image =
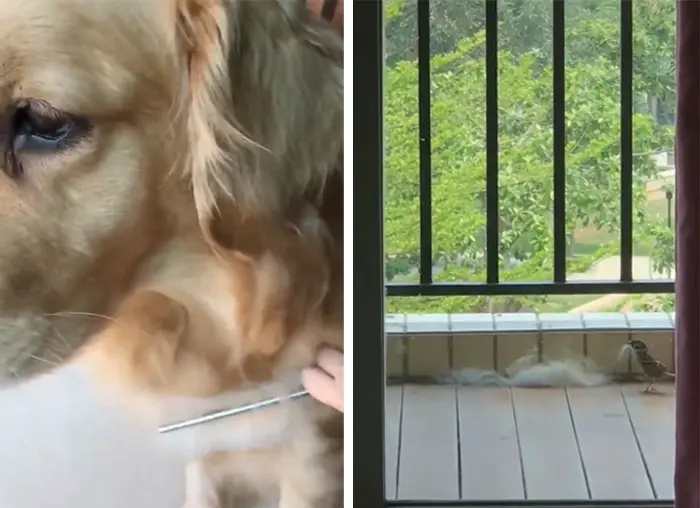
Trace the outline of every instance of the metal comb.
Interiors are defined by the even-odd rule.
[[[235,408],[227,409],[208,413],[202,416],[177,422],[159,427],[157,431],[161,434],[172,432],[178,430],[195,426],[225,418],[236,416],[275,405],[285,401],[290,401],[310,395],[307,390],[301,390],[290,394],[271,398],[260,401]]]

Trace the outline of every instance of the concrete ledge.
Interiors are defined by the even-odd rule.
[[[621,347],[632,337],[644,340],[655,357],[674,371],[674,339],[675,313],[615,313],[555,314],[513,313],[509,314],[388,314],[385,320],[387,339],[386,367],[389,378],[419,378],[443,375],[456,369],[473,368],[503,372],[514,361],[526,355],[536,353],[539,358],[550,360],[589,357],[604,373],[633,376],[642,373],[635,362],[620,360]]]

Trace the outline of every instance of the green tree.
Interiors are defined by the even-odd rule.
[[[484,30],[458,41],[451,30],[462,29],[448,24],[440,37],[442,51],[431,58],[433,194],[433,249],[437,281],[485,281],[485,171]],[[539,281],[552,279],[552,69],[541,48],[541,41],[528,41],[511,50],[499,50],[500,258],[502,280]],[[592,251],[578,252],[576,232],[591,225],[613,234],[619,230],[620,161],[619,76],[619,27],[604,8],[607,0],[596,2],[574,2],[582,12],[595,3],[602,18],[581,14],[579,22],[567,29],[567,48],[576,48],[580,56],[567,57],[567,223],[569,254],[568,273],[581,272],[598,260],[617,252],[617,238]],[[418,194],[417,66],[414,59],[396,59],[386,73],[386,228],[387,274],[390,279],[414,280],[418,254],[419,199]],[[658,267],[668,269],[669,248],[659,248],[659,237],[666,243],[669,231],[665,217],[647,212],[647,183],[659,175],[653,155],[672,146],[672,129],[660,124],[650,108],[638,107],[634,117],[634,177],[635,233],[651,249]],[[389,312],[441,311],[445,312],[512,311],[531,306],[543,298],[511,297],[494,299],[467,297],[459,298],[390,299]],[[673,62],[673,38],[668,29],[672,0],[652,0],[639,10],[635,2],[635,44],[667,50],[668,61]],[[641,52],[635,61],[635,91],[644,107],[649,96],[671,98],[673,76],[662,76],[657,66],[664,55],[652,58]],[[509,1],[510,11],[526,12],[530,21],[538,15],[534,5],[546,0]],[[390,23],[406,15],[404,0],[395,0],[387,6]],[[547,30],[525,32],[547,42]],[[432,3],[455,9],[456,2],[442,0]],[[470,1],[466,5],[479,4],[483,16],[483,3]],[[651,11],[652,4],[662,10]]]
[[[633,2],[635,88],[638,94],[648,94],[649,109],[664,108],[663,115],[667,120],[672,118],[674,105],[675,53],[675,0],[638,0]],[[566,0],[565,14],[567,35],[566,58],[569,65],[599,56],[615,65],[619,59],[619,42],[620,0]],[[499,34],[499,47],[506,48],[516,56],[538,49],[540,57],[551,59],[552,0],[498,0],[498,14],[502,28]],[[472,37],[485,28],[485,3],[492,0],[429,0],[431,24],[431,50],[434,55],[454,51],[462,40]],[[386,62],[390,66],[399,61],[411,61],[417,57],[417,0],[387,0],[385,12],[387,40]]]

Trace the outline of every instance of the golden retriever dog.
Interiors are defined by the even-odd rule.
[[[6,0],[0,3],[0,129],[4,159],[0,173],[0,379],[24,379],[70,361],[84,362],[108,388],[131,397],[210,396],[233,391],[241,402],[253,402],[263,395],[260,385],[276,382],[281,392],[295,389],[300,369],[312,365],[317,348],[324,343],[342,348],[342,78],[342,39],[330,25],[310,14],[302,0]],[[214,454],[190,466],[187,473],[187,507],[212,508],[251,499],[285,508],[328,507],[338,505],[342,484],[342,421],[339,414],[309,399],[241,418],[257,426],[281,426],[279,438],[268,447],[243,452]]]

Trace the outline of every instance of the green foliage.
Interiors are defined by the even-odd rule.
[[[499,34],[505,42],[499,49],[499,115],[500,259],[502,280],[533,281],[552,280],[553,257],[553,167],[551,33],[548,27],[552,0],[513,0],[501,3],[502,18]],[[435,29],[430,42],[435,50],[431,59],[433,223],[433,249],[436,281],[485,281],[485,81],[484,48],[483,1],[434,0],[431,21]],[[580,252],[578,235],[590,228],[616,235],[620,225],[620,125],[619,16],[617,0],[576,1],[567,4],[567,65],[566,74],[568,274],[583,272],[600,259],[617,253],[617,241],[604,242],[592,252]],[[388,280],[408,281],[417,279],[419,206],[418,185],[419,152],[418,142],[417,63],[408,48],[415,46],[415,33],[408,29],[416,10],[404,0],[391,0],[387,5],[389,48],[385,103],[386,147],[386,263]],[[668,102],[673,98],[674,0],[635,1],[635,92],[640,101],[633,118],[635,239],[651,251],[656,271],[665,272],[673,268],[673,235],[664,216],[647,211],[647,183],[659,178],[659,169],[652,155],[672,148],[673,130],[659,122],[647,107],[650,97]],[[541,303],[543,297],[486,297],[390,299],[389,312],[449,312],[514,311]]]
[[[615,308],[614,311],[619,312],[675,312],[675,294],[665,294],[663,295],[633,295],[629,297]]]

